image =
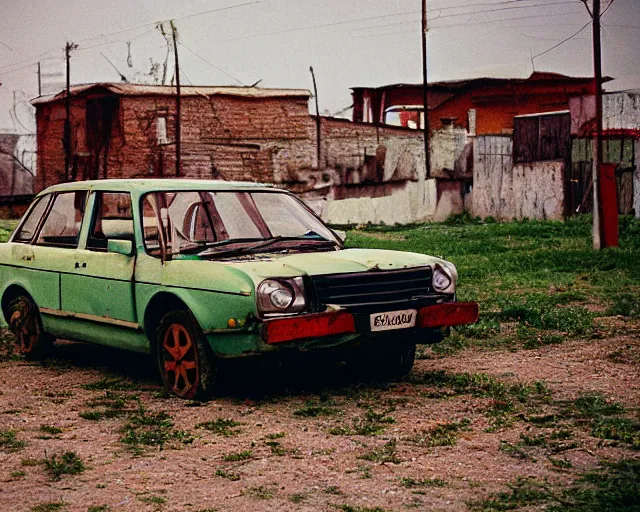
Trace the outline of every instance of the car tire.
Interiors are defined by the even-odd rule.
[[[156,354],[159,371],[166,391],[182,399],[209,400],[213,395],[217,378],[217,370],[212,352],[207,343],[206,339],[193,315],[188,311],[173,311],[166,314],[162,319],[157,332],[156,347]]]
[[[400,380],[410,373],[415,361],[416,351],[416,343],[398,343],[391,339],[385,339],[384,344],[380,343],[375,346],[365,346],[361,348],[355,358],[351,360],[350,364],[355,370],[358,376],[364,380]]]
[[[14,341],[13,346],[15,351],[30,360],[37,360],[47,358],[51,352],[55,338],[44,331],[40,314],[38,307],[30,297],[26,295],[20,295],[9,302],[6,312],[6,317],[9,328],[14,336]]]

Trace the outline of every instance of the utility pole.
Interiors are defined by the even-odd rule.
[[[176,169],[175,173],[176,177],[180,177],[181,173],[181,92],[180,77],[179,58],[177,44],[177,29],[173,19],[170,22],[172,33],[175,62],[176,89],[176,121],[175,125],[176,135],[175,133],[176,141]]]
[[[593,243],[594,249],[599,250],[603,248],[605,240],[602,189],[602,185],[601,181],[602,173],[601,168],[603,161],[603,145],[602,141],[603,123],[603,102],[602,79],[601,34],[601,0],[593,0],[593,9],[592,13],[593,23],[594,80],[595,96],[595,117],[596,125],[595,129],[593,159],[594,160],[593,171],[594,195],[593,222]]]
[[[42,95],[42,88],[41,69],[41,64],[42,63],[38,62],[38,68],[37,72],[38,78],[38,97],[41,97]]]
[[[65,46],[66,72],[66,85],[65,108],[65,118],[63,140],[63,146],[65,158],[65,180],[69,182],[69,176],[71,157],[71,104],[70,81],[70,62],[71,52],[76,49],[77,49],[78,45],[72,42],[67,42]]]
[[[427,53],[427,35],[428,31],[427,8],[427,0],[422,0],[422,53],[423,75],[423,91],[424,113],[424,137],[425,155],[426,177],[429,180],[431,176],[430,151],[430,142],[429,144],[430,134],[428,107],[428,76]]]
[[[310,70],[312,77],[314,89],[314,93],[316,112],[316,126],[317,136],[316,140],[317,146],[317,165],[319,169],[321,165],[321,120],[319,112],[319,104],[317,84],[313,67],[311,65]]]

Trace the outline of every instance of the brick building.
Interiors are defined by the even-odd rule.
[[[428,217],[421,207],[424,194],[419,183],[424,181],[424,151],[422,133],[402,127],[383,127],[327,117],[317,118],[309,114],[308,103],[311,94],[305,90],[240,87],[183,87],[181,97],[181,177],[250,181],[278,184],[303,196],[327,220],[350,222],[410,222]],[[68,174],[65,168],[64,133],[66,114],[66,92],[34,100],[38,141],[36,191],[59,182],[88,179],[138,177],[175,177],[176,88],[169,86],[101,83],[71,87],[70,96],[71,147]],[[359,206],[372,199],[386,205],[377,210]],[[397,197],[391,207],[386,206],[392,195]]]
[[[65,120],[65,93],[35,100],[38,148],[36,190],[59,182],[86,179],[135,177],[172,177],[176,175],[175,160],[175,137],[176,89],[172,87],[106,83],[71,87],[70,110],[70,164],[67,176],[63,140]],[[183,87],[181,97],[182,166],[180,176],[215,179],[273,181],[273,173],[289,165],[314,166],[313,124],[308,112],[309,91],[303,90],[265,89],[242,87]]]
[[[529,78],[522,79],[482,78],[454,81],[429,83],[428,103],[430,127],[436,131],[450,125],[465,129],[472,135],[486,135],[512,133],[514,116],[553,111],[568,110],[570,98],[594,94],[593,79],[567,76],[555,73],[534,72]],[[354,103],[353,120],[378,124],[397,124],[401,126],[417,128],[423,124],[422,118],[424,107],[422,84],[395,84],[376,88],[357,87],[352,89]]]

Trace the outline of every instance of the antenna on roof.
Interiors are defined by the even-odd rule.
[[[114,69],[120,76],[121,81],[124,82],[128,82],[127,78],[120,72],[117,68],[106,56],[103,52],[100,52],[100,53],[103,57]]]
[[[259,80],[252,84],[253,85],[247,86],[250,88],[256,87],[257,85],[263,81],[263,79],[259,79]]]

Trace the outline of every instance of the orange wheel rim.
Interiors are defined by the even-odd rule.
[[[198,372],[197,355],[194,342],[190,333],[185,327],[179,324],[172,324],[166,331],[163,340],[163,359],[162,363],[164,372],[165,380],[172,392],[178,396],[183,397],[187,396],[194,390],[197,385],[198,379]]]
[[[19,307],[11,315],[9,323],[10,329],[14,335],[16,340],[16,346],[19,352],[26,354],[31,352],[34,348],[39,335],[39,330],[36,319],[33,314],[32,308],[26,303],[21,303]]]

